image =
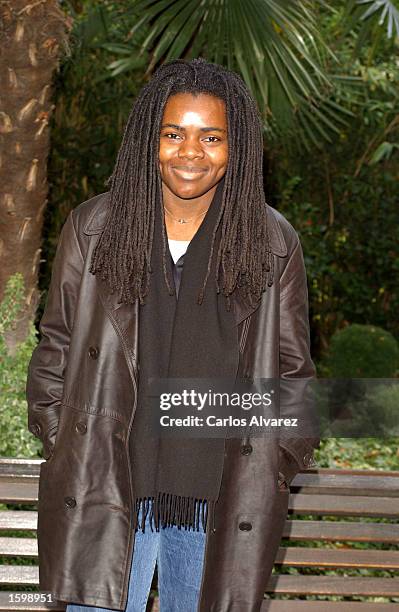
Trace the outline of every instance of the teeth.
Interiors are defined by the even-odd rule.
[[[181,167],[174,167],[177,169],[182,171],[193,172],[201,172],[205,169],[199,168]]]
[[[202,170],[180,169],[176,169],[182,172],[191,173],[200,173],[204,171]]]

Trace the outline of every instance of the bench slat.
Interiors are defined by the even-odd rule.
[[[343,541],[374,542],[381,542],[395,544],[399,544],[399,524],[378,523],[350,522],[345,521],[301,520],[290,519],[285,522],[283,533],[283,537],[296,541],[300,540]]]
[[[38,566],[4,565],[0,565],[0,583],[5,585],[16,584],[14,585],[35,586],[39,586],[39,570]]]
[[[309,609],[315,612],[337,612],[340,610],[346,612],[380,612],[398,612],[398,604],[393,603],[357,602],[335,602],[308,600],[309,601],[281,600],[266,600],[262,603],[261,612],[305,612]]]
[[[380,497],[380,498],[359,497],[330,495],[292,494],[291,492],[289,502],[289,512],[297,514],[310,514],[348,516],[360,516],[392,518],[397,518],[399,515],[399,505],[397,499]]]
[[[8,482],[0,479],[0,501],[3,503],[30,503],[34,504],[37,503],[38,495],[38,482],[32,482],[28,481],[22,482]]]
[[[31,538],[2,537],[0,538],[0,556],[9,556],[38,557],[38,550],[37,539]]]
[[[10,530],[37,530],[37,511],[13,510],[2,510],[0,513],[0,529],[9,531]]]
[[[369,597],[399,597],[399,578],[377,578],[342,576],[335,576],[331,575],[325,576],[295,575],[272,575],[267,586],[266,592],[273,592],[277,594],[304,595],[335,595],[348,596],[359,595]]]
[[[335,468],[328,468],[317,467],[313,468],[309,468],[304,472],[308,473],[331,474],[365,476],[365,477],[372,476],[391,476],[395,477],[399,479],[399,471],[395,470],[363,469]]]
[[[395,476],[375,476],[371,475],[363,476],[353,475],[308,473],[302,472],[297,474],[291,483],[291,490],[295,490],[299,488],[301,493],[314,494],[323,494],[350,495],[370,496],[399,497],[399,478]]]
[[[0,457],[0,470],[7,466],[12,465],[30,466],[33,465],[40,465],[44,460],[40,458],[25,458],[5,457]]]
[[[369,568],[392,569],[399,569],[399,551],[361,550],[308,548],[297,547],[280,547],[277,553],[276,559],[276,563],[286,566],[296,566],[325,567]]]

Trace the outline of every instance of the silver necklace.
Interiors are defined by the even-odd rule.
[[[178,218],[173,215],[165,206],[164,208],[166,212],[172,219],[180,224],[185,224],[198,219],[205,215],[207,211],[208,210],[206,210],[198,216],[186,219],[188,218]]]

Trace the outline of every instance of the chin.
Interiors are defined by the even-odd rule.
[[[202,188],[199,186],[195,186],[191,184],[183,185],[177,185],[169,187],[174,194],[180,198],[185,199],[192,199],[197,198],[205,194],[212,187],[206,188],[208,187]]]

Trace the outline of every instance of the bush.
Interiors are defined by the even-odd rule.
[[[6,286],[3,300],[0,306],[0,456],[38,458],[42,443],[34,437],[28,430],[27,415],[27,404],[25,394],[27,370],[32,353],[37,343],[36,333],[33,321],[31,322],[27,339],[19,345],[14,355],[9,355],[4,338],[4,332],[13,328],[18,315],[23,308],[25,287],[22,275],[18,273],[10,277]]]
[[[375,415],[374,421],[378,435],[389,437],[399,435],[399,421],[398,417],[399,395],[399,386],[396,382],[392,385],[378,385],[375,389],[369,390],[366,396],[365,407],[370,415]]]
[[[398,343],[391,333],[377,326],[353,324],[337,332],[332,336],[326,363],[331,378],[391,378],[398,374],[399,362],[399,347]]]

